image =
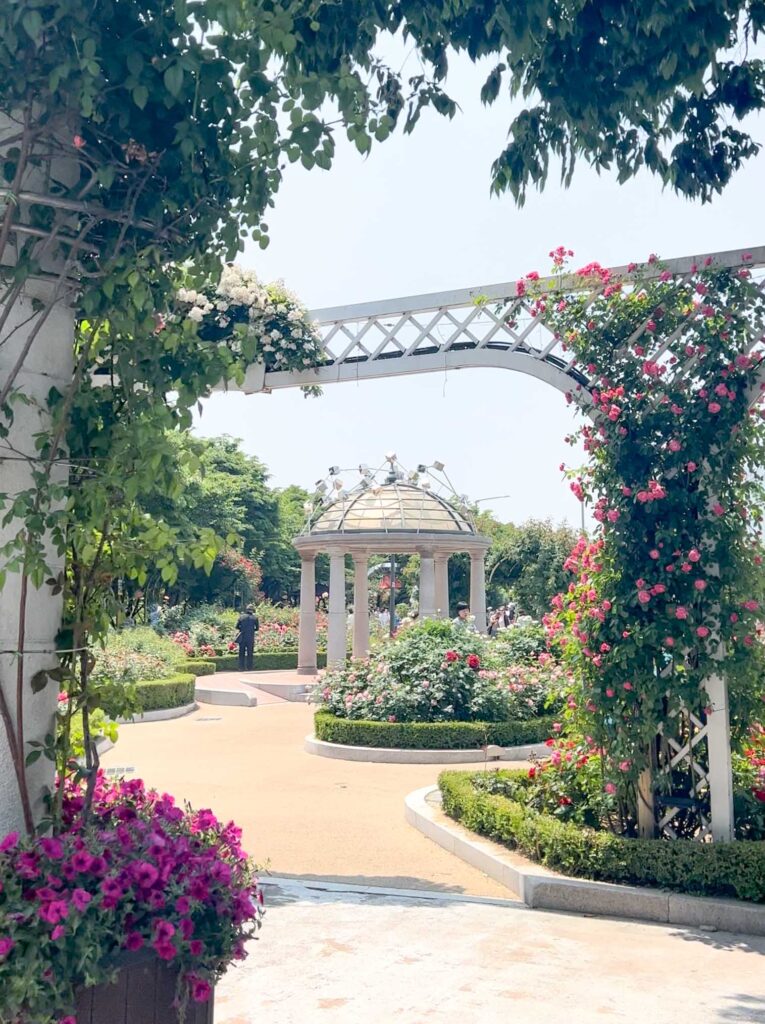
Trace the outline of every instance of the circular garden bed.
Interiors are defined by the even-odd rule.
[[[383,722],[344,719],[320,710],[315,716],[315,738],[325,742],[347,745],[377,748],[425,750],[479,750],[488,745],[511,747],[542,743],[550,736],[553,723],[551,717],[540,717],[524,721],[492,722]]]
[[[443,621],[428,621],[403,629],[394,639],[383,644],[368,658],[328,672],[317,685],[311,699],[321,706],[315,717],[315,737],[307,737],[306,748],[311,753],[357,760],[438,763],[482,761],[487,747],[503,747],[505,759],[525,759],[555,732],[551,711],[555,708],[558,667],[535,658],[529,664],[510,661],[510,645],[499,645],[462,626]]]

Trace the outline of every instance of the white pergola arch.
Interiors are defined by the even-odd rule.
[[[532,316],[532,300],[519,293],[518,281],[312,310],[311,315],[321,330],[324,354],[320,364],[302,371],[266,371],[263,366],[252,366],[241,385],[220,385],[251,394],[307,385],[319,385],[470,368],[495,368],[524,373],[544,381],[584,406],[589,404],[590,382],[541,316]],[[722,252],[695,254],[639,268],[643,280],[659,276],[665,269],[680,275],[691,275],[693,266],[703,266],[708,259],[718,267],[750,269],[761,288],[765,287],[765,245]],[[572,275],[538,281],[539,288],[591,293],[593,299],[604,284]],[[611,273],[629,282],[636,275],[627,267],[615,267]],[[752,348],[761,339],[752,337]],[[688,368],[678,365],[677,373]]]

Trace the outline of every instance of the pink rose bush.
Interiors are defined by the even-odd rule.
[[[576,681],[565,707],[569,733],[589,737],[613,764],[628,764],[634,808],[634,781],[650,761],[659,728],[674,713],[680,723],[691,708],[703,721],[707,713],[703,685],[709,674],[722,670],[728,680],[734,741],[743,735],[759,713],[765,665],[762,646],[756,643],[765,586],[762,568],[763,495],[757,477],[765,459],[765,425],[762,398],[763,343],[756,325],[765,318],[765,298],[747,273],[707,266],[682,277],[664,269],[659,276],[620,280],[596,264],[578,272],[593,288],[567,296],[534,293],[538,311],[592,384],[585,422],[568,440],[582,443],[590,461],[582,470],[567,470],[573,493],[592,504],[598,525],[593,540],[581,539],[566,564],[573,577],[567,591],[557,596],[545,621],[550,643]]]
[[[63,801],[63,831],[59,836],[23,840],[14,832],[0,842],[0,1015],[19,1024],[57,1024],[72,1017],[76,988],[109,980],[120,952],[145,949],[181,971],[180,1001],[209,999],[213,984],[231,962],[246,957],[245,942],[261,927],[262,897],[252,866],[241,847],[241,833],[233,823],[221,824],[210,811],[177,807],[172,797],[147,789],[140,780],[110,781],[99,774],[88,824],[83,823],[84,794],[80,787],[67,783]]]
[[[462,627],[443,621],[430,621],[405,628],[391,641],[376,649],[369,659],[352,661],[349,666],[327,672],[314,690],[311,700],[336,716],[355,720],[409,722],[479,721],[492,722],[530,719],[544,714],[548,705],[554,703],[567,675],[560,666],[544,660],[528,664],[506,664],[504,647]]]

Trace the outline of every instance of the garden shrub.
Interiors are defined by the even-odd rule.
[[[432,722],[455,721],[500,722],[532,718],[542,713],[556,689],[552,675],[563,671],[554,665],[497,667],[492,642],[472,630],[443,620],[431,620],[404,628],[392,640],[373,650],[369,658],[356,661],[327,673],[314,689],[313,700],[338,717],[359,720],[389,722]]]
[[[160,636],[150,627],[136,627],[108,633],[105,647],[94,651],[96,662],[92,675],[94,681],[108,681],[118,684],[132,683],[144,679],[153,679],[169,676],[176,672],[178,663],[185,658],[182,650],[168,639]]]
[[[214,674],[216,670],[216,664],[214,660],[208,659],[190,659],[190,660],[179,662],[176,667],[179,672],[193,674],[198,677]]]
[[[134,692],[137,704],[137,713],[156,710],[170,709],[184,706],[194,702],[195,676],[189,673],[179,673],[170,677],[140,681],[134,685]],[[117,717],[119,712],[114,710],[108,701],[104,701],[103,707],[107,714]]]
[[[544,742],[551,733],[552,718],[539,718],[526,721],[488,722],[438,722],[434,723],[358,721],[338,717],[320,710],[315,716],[315,734],[317,739],[344,745],[383,748],[429,750],[454,749],[479,749],[489,743],[507,747]]]
[[[557,819],[551,815],[531,810],[516,799],[475,789],[474,780],[486,773],[446,771],[439,776],[444,812],[467,828],[513,849],[553,870],[576,877],[641,886],[653,886],[696,895],[737,898],[755,902],[765,902],[765,841],[740,841],[728,843],[705,843],[689,840],[635,839]],[[501,771],[496,775],[523,780],[525,772]]]
[[[506,664],[513,664],[522,663],[529,664],[537,661],[540,655],[547,651],[547,642],[545,629],[541,623],[534,623],[527,625],[519,625],[501,630],[494,639],[498,656],[504,659]]]
[[[253,658],[253,671],[273,671],[297,669],[298,659],[297,651],[289,651],[260,653],[256,652]],[[214,658],[213,661],[218,671],[239,671],[239,661],[237,653]],[[317,668],[326,668],[326,651],[318,651],[317,656]]]

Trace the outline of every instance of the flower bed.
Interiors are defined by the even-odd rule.
[[[441,774],[439,782],[445,812],[470,830],[497,841],[552,869],[568,875],[603,881],[664,888],[689,894],[736,898],[756,902],[765,902],[765,842],[704,843],[688,840],[632,839],[606,831],[600,831],[529,808],[520,798],[528,781],[528,772],[504,771],[485,773],[447,771]],[[516,798],[479,788],[487,775],[499,785],[507,783]]]
[[[381,748],[425,750],[479,749],[488,744],[510,747],[543,742],[549,737],[553,724],[552,717],[539,717],[525,721],[485,722],[391,723],[340,718],[320,710],[315,716],[315,735],[318,740],[344,745]]]
[[[182,650],[181,656],[194,659],[218,657],[237,652],[236,635],[237,613],[229,609],[221,609],[213,605],[203,605],[183,613],[175,608],[167,609],[162,615],[162,627],[169,635],[169,639]],[[264,601],[254,609],[260,625],[255,638],[255,650],[259,653],[272,653],[297,652],[299,644],[299,608],[281,608]],[[326,647],[327,625],[327,615],[317,610],[316,617],[316,632],[318,645]]]
[[[403,629],[393,640],[373,651],[371,657],[327,673],[314,690],[313,700],[338,718],[388,723],[422,723],[455,722],[503,723],[533,719],[544,713],[548,704],[554,704],[560,668],[552,664],[504,665],[490,641],[466,628],[442,621],[430,621]]]
[[[74,1024],[75,990],[108,982],[114,972],[114,962],[121,952],[146,948],[180,972],[180,1001],[207,1001],[214,983],[232,961],[246,957],[244,942],[259,928],[261,896],[253,870],[240,845],[240,831],[231,823],[222,826],[209,811],[180,810],[169,796],[146,790],[140,780],[108,782],[99,774],[88,825],[83,820],[84,791],[71,784],[64,793],[62,834],[55,837],[21,839],[15,832],[0,840],[0,983],[2,1019],[40,1024]]]

